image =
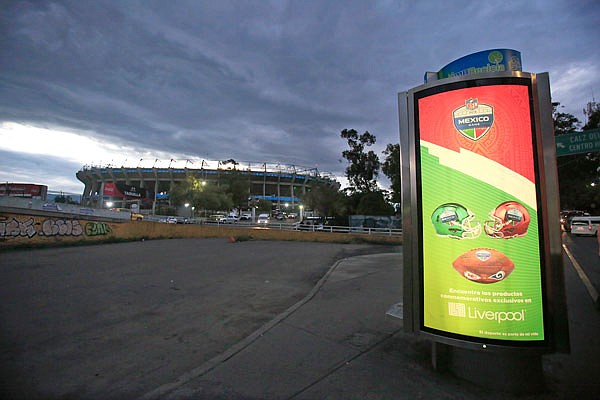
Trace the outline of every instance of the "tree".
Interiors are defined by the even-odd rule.
[[[356,210],[356,214],[361,215],[371,215],[376,216],[380,215],[385,216],[393,215],[394,210],[390,203],[386,200],[384,191],[374,191],[366,194],[362,195],[360,199]]]
[[[401,185],[400,156],[400,144],[388,144],[383,153],[386,157],[382,165],[382,172],[391,180],[391,196],[390,200],[394,203],[400,204],[402,200]]]
[[[562,209],[575,209],[597,213],[597,209],[600,205],[599,185],[597,184],[599,159],[598,152],[594,153],[585,153],[559,157],[557,161],[560,203]],[[555,131],[555,135],[567,134],[577,131],[578,118],[570,114],[558,112],[559,103],[553,103],[553,114]],[[590,129],[590,122],[593,124],[600,119],[599,110],[597,106],[588,104],[587,112],[588,122],[583,129]]]
[[[214,210],[218,211],[225,210],[230,210],[233,206],[233,202],[231,196],[227,193],[225,189],[216,185],[205,184],[199,179],[192,175],[188,175],[185,180],[175,185],[169,194],[169,199],[172,205],[180,206],[187,203],[195,207],[199,210]]]
[[[316,183],[311,186],[311,189],[301,196],[303,202],[307,208],[317,211],[320,216],[327,217],[331,217],[337,215],[347,215],[346,199],[343,193],[338,190],[338,187],[325,183]]]
[[[589,173],[588,198],[589,210],[595,215],[599,214],[600,202],[600,152],[595,152],[585,154],[585,167]],[[600,128],[600,104],[593,101],[588,103],[584,112],[587,118],[587,122],[583,129],[588,130],[596,129]]]
[[[220,165],[229,165],[229,164],[233,165],[233,167],[234,171],[239,163],[234,159],[227,159],[229,160],[224,160],[219,162]],[[230,169],[231,169],[231,167],[227,168]]]
[[[234,169],[227,172],[222,179],[223,188],[230,196],[234,206],[241,210],[243,207],[247,207],[248,203],[248,199],[250,192],[250,183],[247,177],[243,175],[238,171]]]
[[[204,190],[204,186],[201,181],[190,174],[188,174],[185,180],[175,185],[169,193],[169,200],[172,205],[179,206],[188,203],[196,206],[197,199],[200,194]]]
[[[586,107],[583,111],[588,121],[587,122],[583,129],[586,130],[600,128],[600,105],[594,101],[587,103]]]
[[[376,180],[380,167],[380,162],[376,153],[372,150],[366,151],[366,147],[373,145],[376,141],[376,137],[367,131],[360,135],[353,129],[345,129],[341,131],[341,137],[347,140],[350,149],[342,152],[343,157],[347,160],[349,164],[346,169],[346,175],[355,192],[366,193],[378,190]]]
[[[198,196],[194,204],[197,209],[219,211],[231,210],[233,207],[233,202],[230,195],[225,190],[225,188],[214,185],[206,185],[203,190]]]
[[[256,204],[257,211],[260,212],[271,213],[272,208],[273,204],[272,201],[271,201],[264,199],[259,199]]]
[[[577,130],[577,126],[580,122],[576,117],[571,114],[559,112],[558,108],[561,104],[558,102],[552,102],[553,111],[553,115],[555,135],[558,135],[575,132]]]
[[[56,196],[54,200],[55,203],[74,204],[74,205],[79,204],[79,203],[73,200],[71,196],[66,196],[62,194],[57,196]]]

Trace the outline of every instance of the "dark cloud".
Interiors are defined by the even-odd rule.
[[[599,55],[592,39],[600,36],[599,6],[595,1],[464,2],[352,1],[278,1],[96,1],[75,0],[69,1],[11,1],[0,10],[0,120],[94,132],[104,140],[129,146],[197,157],[295,163],[343,174],[344,165],[338,161],[345,144],[338,136],[342,128],[368,130],[377,136],[379,150],[398,139],[396,93],[421,84],[426,70],[435,70],[466,54],[498,46],[521,50],[525,71],[549,72],[556,91],[552,96],[577,116],[595,91],[599,92]],[[590,72],[582,84],[579,70]],[[561,76],[570,71],[571,80]]]
[[[2,170],[0,173],[0,182],[6,182],[29,183],[48,185],[51,190],[62,190],[74,193],[79,193],[83,191],[83,184],[77,181],[74,177],[75,174],[82,166],[74,162],[66,161],[60,156],[24,155],[20,153],[0,150],[0,158],[2,166]],[[51,187],[50,182],[55,183],[57,187]]]

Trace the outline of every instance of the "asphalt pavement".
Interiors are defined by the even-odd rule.
[[[566,254],[569,258],[570,263],[580,277],[592,299],[600,309],[600,301],[598,293],[600,289],[600,244],[597,237],[589,236],[574,236],[563,231],[562,238],[563,246]]]
[[[254,240],[231,243],[225,238],[200,239],[149,240],[124,243],[17,250],[0,252],[0,399],[103,399],[134,399],[164,384],[174,381],[182,375],[228,350],[305,297],[336,261],[354,255],[394,251],[394,246]]]
[[[600,315],[570,258],[565,254],[564,259],[571,346],[570,354],[552,354],[543,356],[544,386],[539,392],[521,396],[503,391],[503,382],[483,387],[455,377],[452,373],[435,371],[431,365],[431,342],[420,337],[402,332],[402,320],[385,315],[392,305],[402,301],[402,283],[401,252],[346,258],[335,263],[307,296],[231,348],[174,380],[145,394],[142,399],[434,399],[597,399],[600,388]],[[584,256],[585,269],[598,268],[597,259]]]
[[[505,382],[483,386],[457,378],[451,371],[436,372],[431,365],[431,343],[424,338],[403,332],[402,320],[386,315],[391,306],[402,301],[402,247],[256,241],[231,244],[221,239],[151,241],[94,246],[16,251],[1,253],[0,306],[0,390],[6,398],[71,399],[449,399],[596,399],[600,390],[600,314],[588,288],[600,289],[599,268],[595,238],[562,237],[567,250],[564,258],[571,352],[543,356],[544,390],[524,396],[505,392]]]

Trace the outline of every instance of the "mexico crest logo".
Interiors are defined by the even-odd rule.
[[[494,110],[492,106],[485,104],[479,103],[477,98],[471,98],[466,100],[464,105],[454,110],[452,114],[454,125],[458,132],[470,140],[477,141],[487,134],[494,122]]]

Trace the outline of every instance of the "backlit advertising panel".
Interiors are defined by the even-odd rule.
[[[518,51],[511,49],[492,49],[471,54],[454,61],[442,68],[437,74],[438,79],[442,79],[457,76],[462,76],[487,72],[522,71],[521,55]]]
[[[467,340],[482,339],[489,343],[527,345],[544,343],[546,338],[544,315],[544,247],[540,193],[537,184],[539,180],[536,158],[536,145],[531,80],[517,77],[461,81],[414,92],[416,185],[419,202],[417,214],[419,230],[421,317],[421,331]]]

